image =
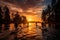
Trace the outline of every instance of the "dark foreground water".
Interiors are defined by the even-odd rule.
[[[42,30],[38,28],[34,27],[30,27],[24,28],[18,27],[17,30],[15,29],[14,24],[10,24],[10,26],[9,30],[3,31],[4,32],[0,33],[0,40],[2,40],[1,38],[2,37],[3,39],[4,40],[15,40],[16,36],[17,38],[17,40],[42,40],[43,38],[42,34]],[[11,34],[11,32],[12,32],[12,33]],[[1,36],[1,35],[2,35],[2,36]]]

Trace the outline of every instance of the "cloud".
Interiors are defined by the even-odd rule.
[[[36,17],[37,15],[37,18],[41,19],[41,14],[42,10],[47,6],[41,5],[43,1],[44,3],[44,0],[1,0],[0,3],[0,5],[7,5],[12,11],[16,11],[20,12],[21,15],[29,15],[27,16],[31,15],[29,16],[35,16]]]
[[[23,7],[18,7],[19,5],[17,6],[13,4],[8,2],[3,2],[3,1],[0,1],[0,4],[2,4],[3,5],[4,4],[4,5],[7,5],[9,7],[9,9],[11,9],[11,10],[19,11],[19,12],[22,12],[27,14],[35,14],[36,15],[36,14],[40,14],[42,11],[46,6],[38,6],[36,5],[35,7],[33,6],[31,8],[27,6],[27,7],[23,6]],[[27,8],[24,10],[24,8]],[[24,8],[23,7],[24,7]],[[28,8],[27,7],[28,7]]]
[[[35,7],[40,3],[44,1],[45,0],[3,0],[3,1],[11,3],[20,7],[24,9],[29,9],[27,8]]]

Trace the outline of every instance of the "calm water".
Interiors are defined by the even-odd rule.
[[[42,40],[42,32],[41,29],[39,29],[40,28],[35,26],[36,25],[35,23],[29,23],[29,27],[26,27],[24,26],[24,27],[22,26],[21,28],[20,26],[17,27],[19,29],[17,30],[18,32],[17,33],[17,37],[22,40]],[[10,31],[14,31],[15,30],[14,24],[13,23],[12,24],[10,24],[10,29],[9,29]],[[39,24],[38,25],[40,26]],[[4,26],[4,25],[3,25]],[[25,27],[25,28],[24,28]]]

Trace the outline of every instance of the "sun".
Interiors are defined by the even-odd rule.
[[[32,18],[29,18],[28,21],[32,21]]]

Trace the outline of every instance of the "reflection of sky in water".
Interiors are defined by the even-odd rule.
[[[27,32],[27,34],[33,34],[37,32],[36,29],[36,24],[34,23],[29,23],[29,27],[25,28],[22,29],[24,31],[22,32]],[[13,30],[14,29],[15,31],[14,24],[10,24],[10,30]],[[39,22],[37,25],[41,26],[41,24]],[[20,30],[21,32],[21,28],[19,26],[20,29],[17,30]]]

